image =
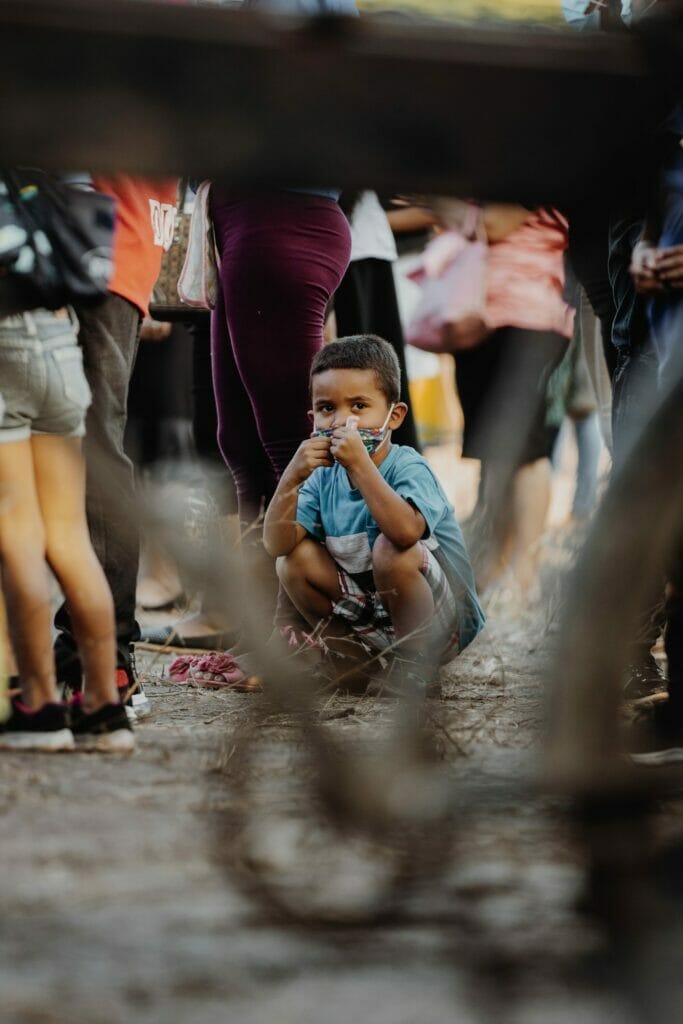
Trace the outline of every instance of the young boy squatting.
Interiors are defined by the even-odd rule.
[[[326,619],[325,640],[330,649],[349,654],[348,639],[359,640],[374,653],[398,645],[397,654],[410,663],[410,680],[425,691],[431,682],[429,667],[450,660],[474,639],[484,622],[464,541],[450,504],[426,460],[412,448],[391,444],[391,431],[402,423],[408,407],[399,401],[400,369],[391,345],[376,336],[362,335],[339,340],[324,347],[314,358],[310,376],[313,434],[300,446],[283,475],[265,516],[264,541],[268,552],[277,559],[278,576],[300,614],[313,628]]]

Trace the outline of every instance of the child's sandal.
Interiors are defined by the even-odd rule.
[[[261,690],[261,680],[256,675],[250,675],[246,669],[241,667],[233,656],[223,653],[217,653],[195,658],[189,673],[189,677],[194,684],[203,688],[216,689],[230,688],[239,692],[252,692]]]

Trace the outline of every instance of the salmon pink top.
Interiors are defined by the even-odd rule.
[[[564,300],[564,256],[568,243],[568,223],[565,217],[557,210],[538,208],[523,223],[503,240],[490,244],[488,248],[485,323],[492,329],[507,326],[543,331],[554,331],[569,339],[573,336],[574,311]]]

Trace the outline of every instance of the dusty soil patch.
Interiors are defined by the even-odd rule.
[[[581,861],[560,806],[521,782],[535,778],[550,642],[547,617],[497,621],[448,672],[441,721],[456,745],[443,744],[456,786],[468,784],[472,797],[458,822],[452,855],[437,885],[423,879],[393,919],[375,927],[292,929],[243,893],[230,872],[232,838],[228,830],[216,842],[216,814],[245,809],[238,765],[230,764],[236,731],[258,717],[258,697],[169,687],[145,654],[154,717],[138,729],[139,750],[132,759],[114,760],[95,755],[4,756],[0,761],[3,869],[0,897],[0,1019],[8,1024],[63,1022],[253,1022],[426,1024],[496,1018],[509,1024],[631,1022],[619,999],[576,975],[576,955],[600,949],[601,937],[573,910],[582,881]],[[389,711],[379,700],[337,700],[326,706],[327,728],[352,740],[381,739]],[[275,748],[273,780],[296,775],[299,745],[293,723],[273,715],[268,720]],[[283,807],[292,793],[283,785]]]

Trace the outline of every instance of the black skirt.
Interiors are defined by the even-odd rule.
[[[488,462],[512,459],[518,467],[551,455],[552,440],[551,433],[546,426],[546,392],[549,377],[566,352],[567,340],[558,333],[536,331],[507,327],[498,330],[479,346],[456,354],[456,382],[464,417],[463,456]]]
[[[338,337],[367,333],[378,335],[390,343],[397,355],[401,370],[401,401],[408,403],[408,412],[402,426],[392,433],[392,441],[420,450],[415,424],[410,406],[403,333],[394,283],[392,264],[386,260],[369,258],[351,262],[334,297],[334,304]]]

